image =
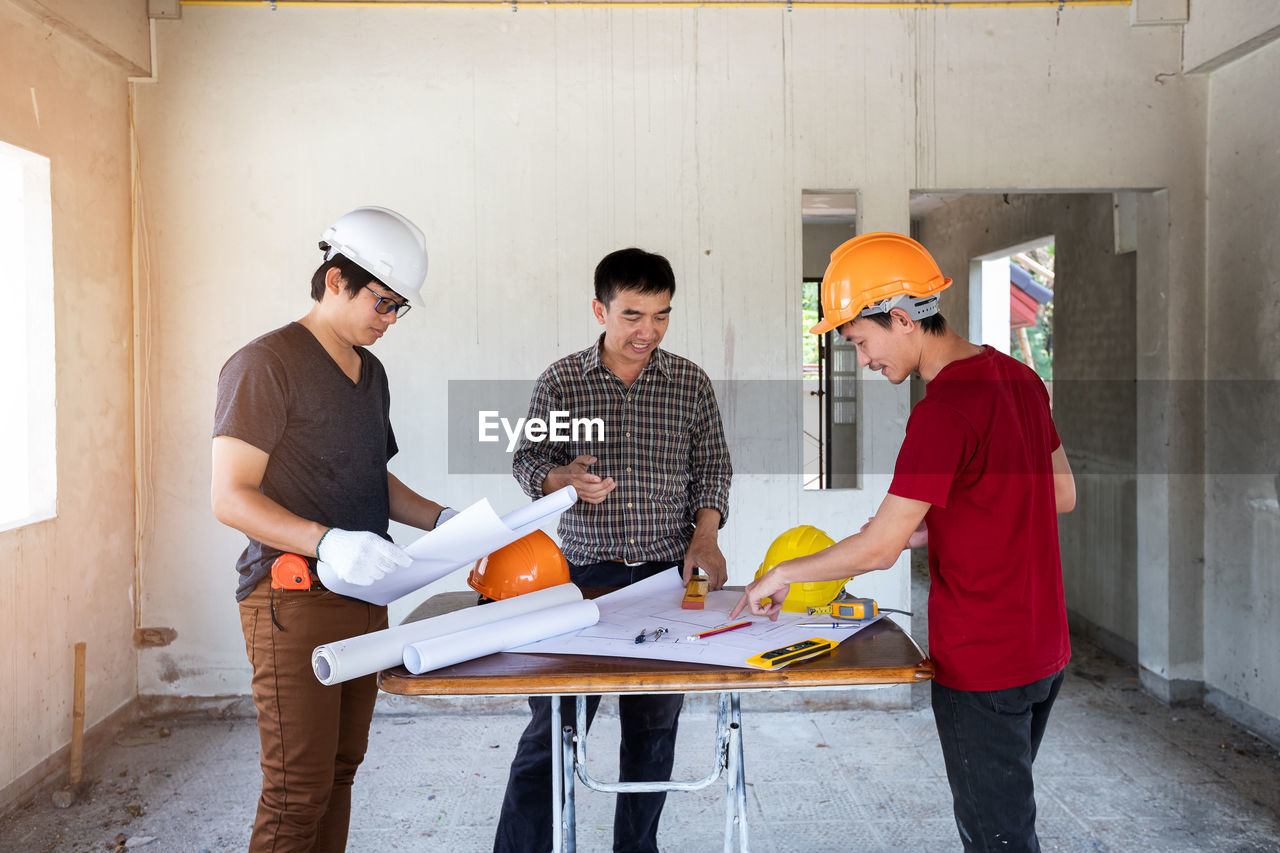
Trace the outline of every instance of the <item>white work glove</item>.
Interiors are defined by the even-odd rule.
[[[444,507],[439,514],[433,529],[438,529],[453,517],[458,515],[458,511],[450,507]]]
[[[360,586],[368,586],[398,568],[410,565],[413,560],[404,550],[374,533],[366,531],[349,531],[331,527],[322,536],[317,546],[317,559],[329,566],[335,575],[345,582]]]

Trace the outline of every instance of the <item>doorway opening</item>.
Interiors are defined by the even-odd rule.
[[[1138,458],[1144,438],[1138,424],[1150,421],[1150,409],[1144,415],[1139,374],[1143,294],[1162,288],[1164,200],[1158,193],[1134,190],[1050,192],[948,190],[911,193],[912,231],[955,284],[941,294],[942,312],[953,329],[976,343],[986,344],[1030,365],[1046,384],[1056,427],[1075,474],[1078,509],[1058,521],[1065,597],[1074,624],[1115,653],[1132,660],[1138,634]],[[928,392],[918,380],[912,385],[915,399]]]
[[[802,374],[801,378],[803,441],[802,477],[805,490],[857,487],[858,364],[854,348],[833,331],[817,337],[808,331],[821,317],[820,284],[832,251],[857,234],[858,210],[857,190],[802,190],[802,281],[801,330]]]
[[[969,314],[969,340],[991,346],[1028,364],[1045,382],[1052,402],[1053,358],[1053,331],[1056,246],[1053,236],[1049,235],[979,256],[970,261]]]

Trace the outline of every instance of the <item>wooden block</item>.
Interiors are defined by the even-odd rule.
[[[82,779],[83,738],[85,715],[86,642],[77,642],[74,647],[73,723],[70,753],[69,784],[75,787]]]

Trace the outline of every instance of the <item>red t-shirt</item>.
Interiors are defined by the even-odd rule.
[[[925,516],[929,537],[929,642],[937,682],[949,688],[975,691],[1004,689],[1030,683],[1063,669],[1070,656],[1061,567],[1051,455],[1060,445],[1043,382],[1029,367],[989,347],[978,355],[948,364],[926,387],[926,396],[912,409],[889,493],[933,504]]]

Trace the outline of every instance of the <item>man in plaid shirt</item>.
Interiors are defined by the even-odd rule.
[[[709,577],[711,590],[724,586],[726,563],[717,543],[718,531],[727,518],[731,465],[713,389],[704,371],[688,360],[658,348],[669,322],[676,281],[669,262],[661,256],[630,247],[607,255],[596,268],[593,312],[605,331],[593,345],[553,363],[538,379],[527,416],[551,423],[553,413],[565,413],[575,421],[598,419],[604,430],[576,429],[568,441],[519,441],[512,471],[526,493],[535,498],[572,484],[581,499],[561,516],[559,531],[573,582],[582,587],[621,587],[681,564],[685,583],[697,567]],[[530,697],[533,718],[522,736],[510,773],[494,847],[495,853],[551,849],[551,804],[547,788],[552,762],[549,697]],[[670,779],[682,695],[633,695],[620,696],[620,776],[623,781],[664,781]],[[657,853],[657,826],[665,798],[664,793],[618,794],[614,827],[614,853]],[[573,699],[565,699],[561,710],[564,719],[573,719]],[[594,716],[600,697],[588,698],[588,721]]]

